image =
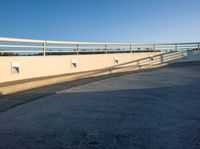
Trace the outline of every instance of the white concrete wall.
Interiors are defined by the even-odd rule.
[[[156,55],[161,54],[158,52],[148,52],[144,53],[135,53],[113,54],[105,54],[83,55],[77,55],[55,56],[18,56],[0,57],[0,83],[6,82],[26,79],[33,78],[63,74],[79,72],[94,70],[106,68],[113,66],[115,66],[114,61],[114,57],[118,57],[119,59],[119,65],[121,65],[117,67],[122,67],[130,65],[134,65],[137,63],[131,63],[132,61],[139,60],[144,58],[148,58],[147,59],[141,63],[143,63],[146,61],[148,64],[149,60],[148,57],[151,55]],[[20,63],[20,73],[18,74],[12,74],[12,70],[11,66],[12,62],[15,62]],[[73,58],[77,60],[77,68],[72,68],[71,62]],[[130,62],[130,64],[125,64],[123,63],[127,63]]]
[[[172,63],[187,62],[200,61],[200,51],[190,51],[184,52],[186,51],[181,51],[179,52],[174,52],[166,53],[162,53],[159,55],[155,56],[153,63],[156,64],[165,63],[170,64]]]
[[[162,63],[172,63],[181,62],[196,61],[200,61],[200,51],[195,51],[193,52],[182,52],[164,53],[156,52],[134,53],[112,54],[105,54],[83,55],[77,55],[55,56],[18,56],[0,57],[0,83],[26,79],[33,78],[48,76],[52,76],[56,75],[73,73],[80,72],[95,70],[112,67],[113,66],[117,67],[134,66],[149,64],[152,65],[158,65]],[[20,63],[20,74],[12,74],[11,66],[12,62],[16,62]],[[77,60],[77,68],[72,68],[71,62],[73,59]],[[119,58],[119,65],[114,64],[114,60],[115,56]],[[152,62],[149,60],[150,55],[154,57]]]
[[[39,87],[67,81],[72,80],[76,80],[82,78],[117,72],[136,70],[141,69],[145,69],[159,67],[166,65],[170,63],[185,62],[200,61],[200,51],[195,51],[191,52],[177,52],[165,53],[155,52],[137,53],[115,54],[84,55],[53,56],[38,56],[24,57],[26,56],[18,57],[0,57],[0,95],[4,95]],[[20,64],[20,74],[11,74],[11,66],[12,62],[16,62]],[[77,60],[77,68],[72,68],[71,63],[72,58],[73,59]],[[119,64],[114,64],[114,60],[115,56],[119,58]],[[11,81],[20,81],[19,82],[14,83]],[[25,79],[29,79],[25,81],[21,81]],[[153,59],[149,60],[151,56]],[[37,78],[45,77],[41,79]],[[35,77],[36,79],[31,79]]]

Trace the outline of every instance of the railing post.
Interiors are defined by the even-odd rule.
[[[177,44],[175,44],[175,51],[177,51]]]
[[[153,51],[155,51],[155,44],[153,44]]]
[[[43,46],[43,56],[46,56],[46,41],[44,41]]]
[[[77,43],[77,50],[76,48],[77,52],[77,56],[79,53],[79,45]]]
[[[105,52],[107,55],[107,45],[105,43]]]
[[[130,43],[130,53],[132,53],[132,45]]]

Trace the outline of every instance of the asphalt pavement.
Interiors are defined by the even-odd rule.
[[[200,149],[200,63],[191,63],[187,64],[172,65],[161,69],[157,69],[149,71],[134,72],[108,77],[108,76],[87,79],[70,84],[70,82],[16,94],[8,96],[1,96],[0,101],[0,149],[180,149]]]

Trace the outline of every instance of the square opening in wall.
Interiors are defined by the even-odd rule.
[[[77,60],[76,59],[72,59],[71,62],[72,69],[73,68],[77,68]]]
[[[119,57],[114,57],[114,64],[118,64],[119,62]]]
[[[19,74],[19,67],[13,67],[12,70],[12,74]]]
[[[12,62],[11,70],[12,74],[19,74],[20,72],[20,63],[16,62]]]
[[[150,55],[149,58],[150,61],[153,61],[154,59],[153,55]]]

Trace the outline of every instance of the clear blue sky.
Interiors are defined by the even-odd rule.
[[[0,36],[3,37],[29,38],[38,39],[57,40],[80,41],[90,41],[133,42],[155,42],[200,41],[200,0],[0,0]]]

